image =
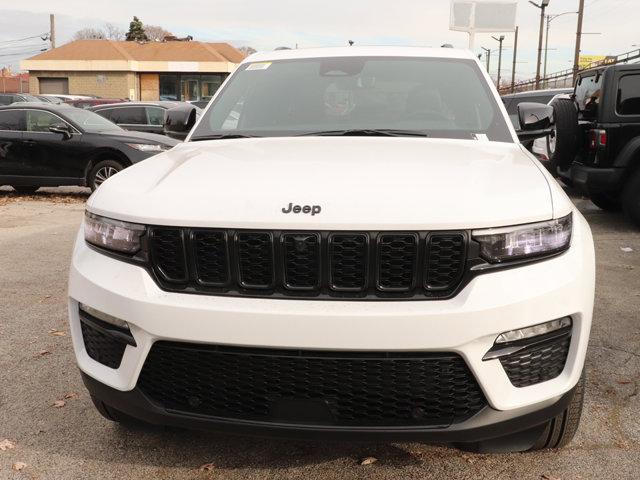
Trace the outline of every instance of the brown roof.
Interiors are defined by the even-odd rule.
[[[123,60],[146,61],[182,61],[205,62],[223,62],[240,63],[244,57],[242,53],[227,43],[214,43],[194,41],[176,41],[140,43],[133,41],[120,41],[91,39],[89,40],[77,40],[29,58],[29,60]]]

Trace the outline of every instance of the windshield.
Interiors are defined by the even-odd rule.
[[[487,138],[494,141],[513,142],[508,128],[488,85],[474,61],[463,59],[396,57],[335,57],[286,60],[245,64],[235,73],[207,111],[191,137],[192,141],[219,136],[283,136],[348,131],[356,134],[360,131],[392,130],[409,135],[419,133],[429,137],[468,139]]]
[[[73,107],[69,107],[64,110],[65,115],[67,116],[84,130],[89,133],[97,133],[113,131],[122,131],[123,129],[109,120],[93,112],[86,110]]]

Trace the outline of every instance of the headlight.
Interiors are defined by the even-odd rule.
[[[546,222],[494,229],[478,230],[473,232],[473,238],[480,243],[481,255],[484,259],[492,263],[499,263],[540,256],[549,255],[563,251],[569,248],[572,230],[572,215],[570,214],[564,217]]]
[[[169,150],[171,146],[159,144],[145,144],[131,143],[127,143],[128,146],[137,150],[147,152],[157,152]]]
[[[145,233],[145,226],[111,219],[99,216],[86,212],[84,226],[85,240],[89,243],[106,249],[129,254],[135,254],[140,248],[140,237]]]

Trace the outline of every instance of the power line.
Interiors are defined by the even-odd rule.
[[[0,41],[0,44],[14,43],[36,38],[42,38],[43,40],[47,39],[42,37],[47,37],[48,39],[49,34],[50,33],[46,32],[40,34],[22,38],[19,39],[7,40]]]
[[[33,47],[45,47],[49,46],[45,43],[40,43],[38,44],[29,44],[25,45],[23,44],[19,45],[5,46],[0,46],[0,51],[4,51],[6,49],[23,49]]]
[[[28,55],[43,52],[47,50],[46,48],[42,48],[44,49],[32,50],[28,51],[11,53],[7,54],[0,54],[0,57],[16,57]]]

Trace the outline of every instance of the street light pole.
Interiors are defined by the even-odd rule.
[[[486,60],[486,68],[488,75],[490,72],[490,62],[491,50],[484,47],[481,47],[484,52],[485,52]]]
[[[515,78],[516,70],[517,56],[518,40],[518,36],[519,28],[520,27],[516,26],[515,31],[514,43],[513,62],[512,70],[511,87],[511,93],[515,93]]]
[[[498,38],[492,36],[493,39],[499,42],[499,56],[498,65],[497,82],[497,86],[498,90],[500,88],[501,72],[501,62],[502,54],[503,42],[506,36],[502,35]]]
[[[546,32],[545,45],[543,78],[546,79],[547,73],[548,44],[549,36],[550,25],[553,20],[564,15],[572,14],[576,14],[579,12],[570,11],[564,12],[556,15],[550,14],[546,16]]]
[[[545,9],[549,4],[550,0],[542,0],[540,5],[530,0],[529,2],[541,11],[540,18],[539,34],[538,49],[538,55],[537,60],[536,71],[535,90],[539,89],[540,83],[540,72],[542,52],[543,36],[544,31]]]

